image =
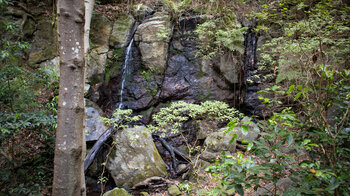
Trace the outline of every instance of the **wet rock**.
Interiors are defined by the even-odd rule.
[[[165,73],[165,76],[162,88],[161,97],[163,99],[170,97],[175,99],[179,99],[183,98],[192,94],[189,90],[191,86],[190,82],[188,81],[195,82],[197,78],[193,77],[196,72],[194,65],[186,59],[186,57],[182,55],[176,55],[172,57],[171,57],[168,62],[168,68]]]
[[[128,39],[130,36],[131,30],[135,22],[135,19],[130,15],[123,15],[125,16],[121,16],[114,22],[113,27],[110,38],[109,43],[110,46],[115,48],[119,48],[126,47]]]
[[[163,73],[166,68],[166,62],[169,42],[172,35],[172,25],[170,21],[170,16],[160,13],[156,13],[153,17],[145,21],[138,27],[134,37],[141,52],[142,60],[143,65],[152,70],[156,70],[159,73]]]
[[[140,127],[134,128],[127,129],[118,134],[115,138],[116,143],[115,150],[113,150],[108,159],[106,167],[112,176],[117,186],[120,187],[129,188],[138,183],[150,177],[155,176],[165,176],[167,173],[166,167],[155,146],[153,140],[149,131],[144,127]]]
[[[99,117],[102,117],[106,115],[102,111],[97,104],[87,99],[85,99],[85,134],[86,140],[87,142],[92,141],[96,141],[108,128]]]
[[[168,191],[169,195],[174,196],[181,195],[181,192],[179,188],[175,185],[171,185],[168,189]]]
[[[128,193],[125,189],[121,188],[116,188],[103,194],[103,196],[132,196],[132,195]]]

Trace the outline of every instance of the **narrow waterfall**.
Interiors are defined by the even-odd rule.
[[[253,21],[252,24],[248,25],[248,29],[245,35],[245,58],[243,70],[244,79],[243,83],[245,86],[245,90],[243,102],[243,109],[246,114],[251,115],[260,115],[263,106],[260,99],[257,97],[259,96],[257,92],[260,88],[261,79],[253,76],[258,75],[257,68],[257,56],[256,52],[258,40],[258,34],[253,30],[257,23]]]
[[[132,53],[132,47],[134,40],[135,39],[131,39],[131,40],[126,50],[125,57],[125,58],[122,75],[122,79],[120,91],[120,96],[118,109],[123,109],[123,97],[125,86],[125,84],[127,77],[130,73],[130,67],[132,63],[133,58]]]

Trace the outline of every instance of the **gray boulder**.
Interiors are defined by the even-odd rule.
[[[47,60],[41,63],[40,64],[40,68],[48,74],[50,75],[50,78],[51,82],[59,81],[60,71],[60,60],[58,56],[57,56],[52,59]]]
[[[223,151],[230,153],[234,153],[236,149],[236,141],[234,141],[230,144],[231,139],[232,141],[233,135],[226,134],[226,129],[220,129],[220,130],[216,132],[212,132],[212,133],[208,135],[204,142],[204,145],[206,149],[202,154],[201,157],[204,160],[208,161],[212,161],[216,159]]]
[[[167,172],[166,166],[159,154],[153,142],[150,132],[144,127],[138,127],[136,128],[130,128],[125,130],[121,132],[115,137],[116,145],[109,157],[106,166],[117,186],[120,187],[129,188],[138,183],[150,177],[157,176],[165,176]]]
[[[294,182],[290,179],[287,177],[285,178],[279,179],[276,184],[277,188],[277,195],[283,195],[283,192],[287,190],[292,186],[294,185],[295,187],[295,182]],[[258,188],[256,192],[251,195],[255,196],[268,195],[273,195],[272,192],[274,188],[274,184],[272,183],[270,183],[264,186],[265,187]]]
[[[141,24],[138,28],[135,34],[135,40],[137,43],[141,53],[142,58],[142,62],[144,65],[152,70],[156,70],[160,73],[164,72],[166,68],[166,63],[168,51],[168,47],[170,39],[172,35],[172,25],[170,21],[170,16],[162,13],[156,13],[152,18],[148,19]]]
[[[237,134],[237,139],[235,140],[241,141],[245,139],[254,140],[256,140],[259,136],[259,129],[257,125],[249,120],[248,118],[244,118],[240,121],[246,121],[251,123],[246,125],[249,127],[248,128],[248,132],[245,136],[242,132],[242,127],[238,125],[233,130],[226,134],[228,137],[233,138],[231,137],[235,134]],[[202,129],[197,132],[197,138],[200,139],[204,139],[208,137],[211,133],[210,129]],[[220,129],[216,132],[222,133],[225,133],[229,128],[227,127],[225,127]]]
[[[104,115],[104,114],[97,104],[87,99],[85,99],[85,133],[86,141],[96,141],[108,128],[99,117],[105,116]]]

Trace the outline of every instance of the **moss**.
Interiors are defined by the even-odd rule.
[[[104,196],[130,196],[132,195],[128,193],[125,189],[121,188],[116,188],[104,194]]]
[[[200,79],[208,75],[204,72],[202,71],[200,71],[197,76],[197,79]]]
[[[118,73],[120,69],[120,65],[123,57],[124,49],[125,48],[120,48],[113,50],[113,55],[112,59],[107,59],[107,65],[105,71],[104,83],[107,84],[112,76]]]
[[[30,67],[36,68],[38,67],[38,63],[39,63],[46,60],[50,59],[56,56],[57,56],[57,50],[56,46],[53,46],[46,48],[42,50],[33,52],[29,55],[29,59],[28,63]]]

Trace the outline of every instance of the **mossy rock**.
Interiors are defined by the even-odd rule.
[[[113,24],[113,28],[111,34],[109,42],[110,46],[111,46],[115,48],[121,48],[125,47],[128,41],[129,35],[130,37],[131,30],[135,22],[135,19],[130,15],[122,15],[118,17],[117,21]]]
[[[168,189],[168,191],[169,195],[174,196],[182,195],[181,194],[181,192],[179,188],[175,185],[171,185]]]
[[[167,175],[167,171],[166,166],[159,154],[155,146],[150,132],[144,127],[137,127],[124,130],[115,137],[116,145],[115,149],[118,150],[113,150],[108,159],[106,167],[112,176],[115,182],[118,187],[129,188],[138,183],[150,177],[157,176],[163,176]]]
[[[132,196],[132,195],[128,193],[125,189],[121,188],[116,188],[103,194],[103,196]]]

